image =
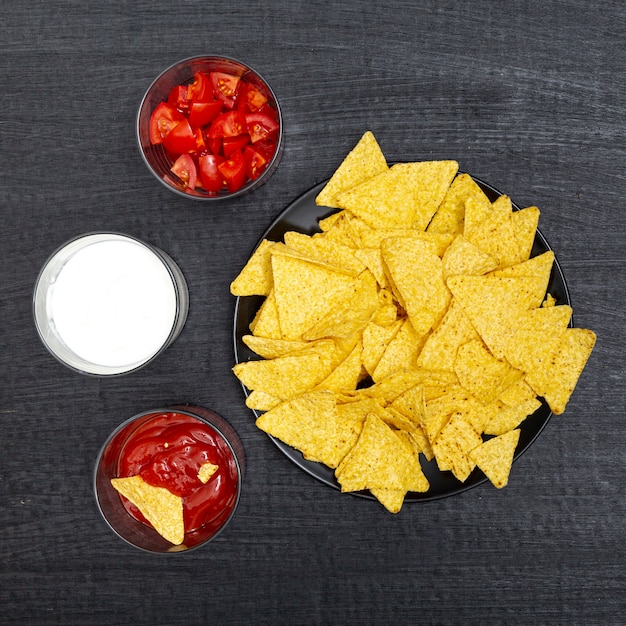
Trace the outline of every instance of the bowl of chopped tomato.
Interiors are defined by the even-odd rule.
[[[273,90],[262,76],[249,66],[235,59],[222,56],[198,56],[183,60],[169,67],[153,81],[143,98],[138,111],[136,129],[140,152],[146,164],[155,177],[169,189],[188,198],[212,201],[241,196],[257,188],[267,181],[278,165],[282,154],[283,128],[281,110]]]

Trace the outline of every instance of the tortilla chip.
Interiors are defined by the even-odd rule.
[[[392,166],[391,170],[401,172],[405,179],[400,183],[407,188],[412,187],[414,200],[416,205],[413,222],[406,225],[418,230],[424,231],[446,196],[452,182],[458,171],[458,162],[450,160],[442,160],[438,161],[429,161],[405,163],[399,163]]]
[[[183,544],[185,531],[184,527],[182,498],[175,495],[165,488],[152,486],[144,481],[140,475],[128,477],[111,479],[111,484],[119,493],[136,506],[145,518],[162,537],[174,545]]]
[[[256,421],[257,427],[287,444],[301,451],[306,459],[322,463],[332,468],[337,466],[353,442],[346,443],[338,434],[339,430],[344,423],[339,420],[334,394],[329,391],[313,391],[293,398],[262,414]]]
[[[465,314],[462,308],[455,299],[453,299],[442,321],[427,338],[417,359],[417,367],[427,369],[453,371],[458,348],[469,341],[480,337]]]
[[[273,289],[263,302],[250,325],[250,330],[254,336],[272,339],[281,339],[282,337],[276,305],[274,290]]]
[[[442,202],[427,228],[427,232],[440,233],[447,233],[455,235],[463,233],[465,217],[465,202],[470,197],[476,197],[476,202],[489,206],[489,201],[482,190],[469,174],[463,173],[456,176],[452,182]]]
[[[313,388],[328,376],[332,367],[331,354],[329,350],[307,351],[294,355],[290,355],[269,360],[256,360],[238,363],[233,367],[233,371],[238,379],[249,389],[261,391],[284,400],[291,398]]]
[[[464,482],[469,476],[475,466],[475,462],[468,456],[469,452],[481,444],[482,440],[480,435],[460,414],[453,414],[444,426],[432,444],[432,448],[439,468],[443,471],[450,470],[458,480]]]
[[[381,246],[384,261],[392,281],[400,296],[417,336],[423,336],[440,321],[446,311],[450,301],[450,294],[443,280],[441,260],[425,242],[409,238],[385,239]]]
[[[398,437],[392,429],[374,414],[368,414],[357,442],[337,467],[335,474],[343,492],[381,489],[407,491],[408,485],[414,482],[415,460],[411,450]]]
[[[252,390],[247,397],[245,403],[248,408],[258,411],[267,411],[281,403],[282,400],[271,394],[258,390]]]
[[[271,359],[293,353],[309,346],[309,342],[269,338],[265,337],[261,337],[254,335],[244,335],[242,338],[243,343],[255,353],[265,359]]]
[[[338,208],[337,195],[388,169],[386,160],[372,132],[367,130],[357,144],[345,158],[316,198],[316,204],[329,207]]]
[[[312,326],[303,333],[302,337],[307,340],[313,340],[324,337],[334,337],[345,338],[350,337],[363,330],[374,313],[379,308],[378,289],[376,280],[370,270],[365,270],[353,281],[350,289],[344,290],[342,299],[338,296],[335,300],[332,308]]]
[[[406,175],[402,171],[389,169],[342,193],[337,196],[337,201],[340,207],[345,209],[362,220],[372,228],[411,228],[415,218],[416,212],[415,188],[406,185]]]
[[[496,269],[498,265],[497,260],[461,235],[458,235],[446,250],[442,258],[442,272],[445,281],[449,276],[458,275],[482,275]]]
[[[204,484],[206,484],[219,468],[219,466],[208,462],[202,464],[198,472],[198,479]]]
[[[596,342],[596,335],[590,330],[578,328],[567,328],[561,337],[556,350],[546,362],[541,370],[528,377],[528,381],[538,394],[543,396],[554,414],[559,414],[563,413]]]
[[[508,480],[515,452],[519,439],[520,433],[520,429],[515,429],[497,437],[488,440],[478,446],[469,453],[470,458],[488,478],[496,488],[503,488],[508,484]]]
[[[272,277],[270,257],[270,252],[275,243],[264,239],[259,245],[234,281],[230,284],[230,291],[232,295],[239,296],[260,295],[265,296],[270,293],[272,286]]]
[[[530,308],[536,298],[536,294],[541,285],[541,280],[532,276],[510,277],[488,276],[452,276],[447,281],[448,287],[463,309],[470,321],[492,353],[497,358],[503,358],[508,337],[517,326],[519,316]]]
[[[291,231],[284,234],[284,239],[285,243],[290,249],[295,250],[305,255],[312,260],[326,263],[334,267],[344,270],[348,273],[356,275],[362,272],[365,268],[364,263],[357,258],[354,253],[354,248],[348,246],[340,243],[322,234],[311,236],[301,233]]]
[[[372,379],[377,382],[400,370],[412,369],[416,367],[416,359],[424,339],[416,334],[410,320],[403,321],[398,331],[387,345],[372,374]]]
[[[271,258],[274,281],[274,293],[282,339],[299,340],[305,332],[329,312],[354,288],[354,277],[327,265],[309,261],[288,254],[274,253]]]
[[[478,399],[485,404],[492,402],[511,385],[523,378],[523,372],[517,369],[508,363],[493,356],[481,340],[472,340],[459,347],[454,365],[454,370],[462,386]]]
[[[393,339],[403,324],[403,320],[398,320],[391,326],[382,326],[373,322],[368,323],[363,332],[363,343],[362,362],[367,372],[372,376],[388,345]]]
[[[533,414],[542,404],[535,396],[515,406],[506,406],[499,411],[486,425],[484,429],[484,434],[489,435],[501,435],[518,427],[528,416]]]
[[[511,220],[519,253],[519,258],[520,262],[527,261],[530,257],[536,234],[540,213],[537,207],[532,206],[516,211],[511,214]]]

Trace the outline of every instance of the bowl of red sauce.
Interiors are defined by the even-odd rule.
[[[239,502],[245,469],[245,454],[240,438],[230,424],[218,414],[202,407],[184,405],[143,412],[122,423],[107,439],[99,453],[94,472],[94,489],[98,508],[109,527],[126,542],[142,550],[155,553],[179,553],[195,549],[218,536],[232,518]]]
[[[283,120],[277,97],[267,81],[253,68],[233,58],[222,56],[195,56],[175,63],[159,75],[148,88],[140,104],[136,124],[136,131],[140,152],[148,168],[157,179],[169,189],[182,196],[198,200],[215,201],[237,197],[256,189],[267,181],[279,164],[283,147]]]

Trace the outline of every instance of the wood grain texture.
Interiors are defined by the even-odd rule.
[[[373,3],[278,0],[266,3],[154,1],[86,3],[70,0],[35,1],[4,6],[0,44],[0,286],[0,430],[0,624],[477,624],[620,624],[626,611],[626,542],[624,470],[626,465],[625,270],[625,3],[569,1],[475,2],[383,0]],[[463,168],[509,194],[517,204],[541,207],[540,229],[556,251],[570,289],[576,324],[596,330],[599,341],[564,416],[552,419],[536,443],[515,463],[509,485],[502,493],[485,485],[453,498],[406,507],[394,518],[373,502],[334,492],[296,468],[255,428],[238,383],[231,374],[234,301],[227,289],[267,226],[296,197],[327,177],[366,129],[373,130],[389,160],[455,158]],[[226,416],[242,436],[249,460],[242,503],[229,529],[205,549],[174,559],[150,558],[126,546],[101,522],[92,493],[92,467],[102,441],[118,423],[142,409],[186,401],[206,405]],[[47,354],[36,336],[31,314],[32,287],[42,263],[59,244],[82,232],[107,229],[126,232],[158,245],[175,258],[189,281],[191,301],[189,320],[179,340],[148,368],[115,381],[85,378],[66,370]],[[176,60],[201,53],[224,53],[248,62],[270,81],[283,107],[286,135],[284,158],[271,181],[255,193],[214,209],[177,197],[156,183],[138,156],[133,128],[138,103],[154,76]]]

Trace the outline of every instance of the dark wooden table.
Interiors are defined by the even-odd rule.
[[[0,374],[0,623],[13,624],[623,624],[626,607],[625,415],[624,317],[625,299],[625,6],[619,1],[425,2],[386,0],[376,3],[318,2],[85,2],[55,0],[4,6],[0,44],[0,269]],[[540,228],[557,253],[569,287],[577,325],[597,331],[597,346],[564,415],[552,419],[532,447],[514,465],[509,486],[501,492],[486,484],[445,500],[409,504],[395,517],[374,502],[336,492],[298,469],[255,427],[239,384],[232,374],[234,301],[228,287],[268,225],[290,202],[329,175],[363,132],[372,129],[389,160],[456,158],[462,168],[506,192],[521,206],[536,204],[542,209]],[[209,546],[178,558],[151,557],[126,545],[102,522],[92,494],[92,464],[104,439],[121,421],[144,409],[181,402],[199,403],[226,416],[242,437],[249,458],[244,493],[233,524]],[[39,342],[32,319],[31,298],[35,277],[48,255],[68,238],[96,229],[125,232],[160,246],[177,260],[189,282],[192,309],[179,340],[150,366],[125,378],[84,378],[57,363]],[[271,181],[253,194],[216,207],[176,197],[156,182],[139,157],[134,134],[135,111],[146,88],[158,73],[178,59],[204,53],[223,53],[250,63],[271,82],[283,107],[286,136],[284,157]]]

